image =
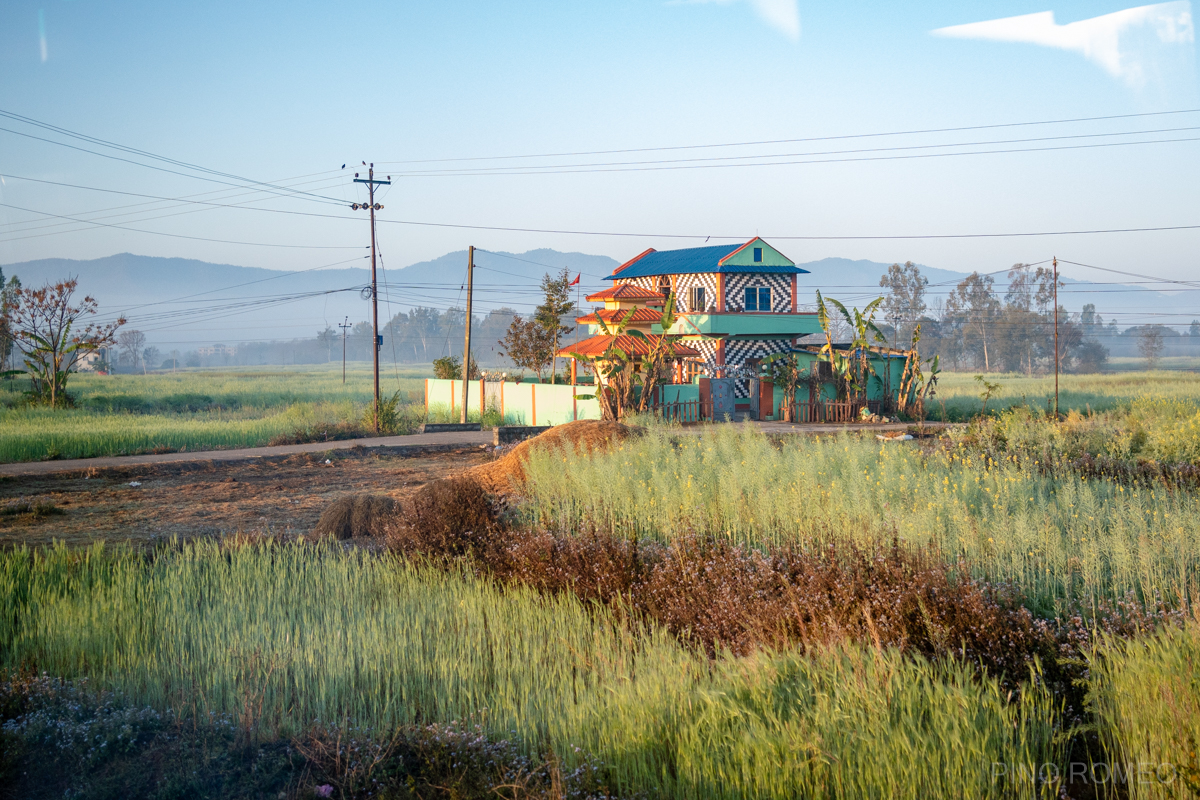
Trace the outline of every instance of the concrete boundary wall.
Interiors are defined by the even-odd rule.
[[[598,400],[582,398],[595,392],[595,387],[588,385],[556,385],[475,380],[468,382],[468,411],[472,414],[482,414],[491,408],[498,412],[506,425],[542,426],[559,424],[580,419],[601,419],[600,406]],[[448,409],[451,415],[462,413],[462,380],[425,379],[425,407],[427,417],[431,408]]]

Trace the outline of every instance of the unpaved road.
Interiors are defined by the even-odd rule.
[[[80,547],[98,540],[123,541],[144,547],[173,537],[186,538],[234,533],[295,535],[310,532],[326,505],[344,494],[366,492],[402,497],[430,480],[452,474],[490,459],[488,450],[477,444],[440,452],[413,448],[368,450],[358,446],[370,440],[357,440],[332,451],[327,443],[316,453],[311,445],[300,445],[305,451],[227,461],[230,451],[204,453],[205,460],[127,463],[104,469],[100,459],[88,459],[84,469],[0,477],[0,546],[49,544],[53,540]],[[22,500],[52,505],[57,512],[40,515],[31,512],[11,513]],[[43,462],[62,469],[68,462]],[[403,437],[407,445],[415,437]]]

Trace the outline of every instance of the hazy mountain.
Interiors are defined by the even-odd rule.
[[[348,318],[351,323],[370,319],[370,305],[359,293],[369,281],[369,262],[364,258],[362,267],[289,272],[174,258],[140,256],[126,253],[93,260],[45,259],[2,266],[6,275],[18,275],[26,286],[77,276],[81,290],[96,297],[105,316],[127,315],[130,325],[146,332],[149,342],[161,349],[187,349],[201,344],[288,339],[311,336]],[[566,267],[572,276],[580,275],[579,296],[609,285],[603,280],[619,263],[609,257],[540,249],[518,254],[476,251],[474,309],[480,315],[504,306],[527,312],[540,300],[539,282],[544,274]],[[401,268],[380,264],[380,322],[414,306],[452,307],[465,305],[464,281],[468,254],[463,250]],[[1142,323],[1156,314],[1177,314],[1181,317],[1161,318],[1164,323],[1189,322],[1191,313],[1200,316],[1191,293],[1161,293],[1138,286],[1092,286],[1067,279],[1061,298],[1065,306],[1076,311],[1090,301],[1105,318],[1116,318],[1121,325]],[[812,274],[800,277],[801,303],[810,303],[815,290],[855,305],[878,294],[879,279],[889,265],[872,261],[828,258],[799,265]],[[966,275],[960,272],[920,266],[930,283],[928,300],[931,306]],[[1003,273],[995,275],[998,292],[1002,292],[1007,279]]]

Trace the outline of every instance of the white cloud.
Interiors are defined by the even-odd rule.
[[[1190,2],[1186,0],[1137,7],[1063,25],[1057,24],[1051,11],[942,28],[932,31],[934,35],[956,38],[1029,43],[1076,52],[1097,64],[1111,75],[1136,88],[1142,87],[1146,80],[1147,47],[1193,44],[1194,32]]]
[[[800,17],[798,7],[798,0],[671,0],[668,5],[683,5],[716,3],[724,5],[734,2],[747,2],[762,20],[794,41],[799,39],[801,30]]]

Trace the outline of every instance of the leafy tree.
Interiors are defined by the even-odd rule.
[[[985,372],[991,370],[989,348],[994,336],[994,327],[999,318],[1000,304],[993,291],[994,281],[992,277],[974,272],[956,286],[947,300],[946,306],[947,314],[957,318],[961,323],[966,345],[981,354]]]
[[[450,380],[460,380],[462,376],[461,358],[457,356],[445,356],[432,361],[435,378]],[[468,380],[477,380],[481,377],[478,365],[473,355],[470,360]]]
[[[546,330],[551,349],[551,384],[555,383],[556,361],[560,337],[568,335],[574,330],[574,326],[564,326],[561,322],[562,317],[575,309],[575,303],[569,300],[570,290],[570,281],[568,271],[564,268],[558,276],[552,278],[548,273],[544,275],[541,285],[544,295],[544,302],[536,308],[534,319]]]
[[[1189,335],[1196,338],[1200,338],[1200,320],[1196,320],[1194,319],[1191,323],[1189,330]],[[2,278],[1,274],[0,278]]]
[[[1164,348],[1164,338],[1161,326],[1153,325],[1142,326],[1137,335],[1137,343],[1138,351],[1145,360],[1147,368],[1152,370],[1156,368]]]
[[[884,318],[898,322],[896,326],[896,342],[903,338],[909,338],[916,323],[927,308],[924,298],[928,279],[920,274],[919,268],[912,261],[908,261],[902,266],[897,263],[890,266],[886,275],[881,277],[879,286],[888,290],[883,303]]]
[[[1108,367],[1109,350],[1096,340],[1086,340],[1079,348],[1076,358],[1076,371],[1082,373],[1094,373],[1103,371]]]
[[[143,367],[157,363],[161,355],[160,351],[155,346],[150,346],[145,349],[142,354]]]
[[[12,294],[12,299],[6,315],[16,340],[21,344],[32,385],[32,395],[35,400],[57,407],[70,403],[66,390],[68,376],[83,355],[114,344],[117,329],[126,323],[124,316],[108,324],[82,323],[84,319],[97,313],[98,303],[89,295],[77,303],[72,302],[78,280],[72,279],[37,289],[17,288]]]
[[[549,330],[535,318],[524,319],[519,315],[514,315],[507,332],[500,342],[501,352],[518,367],[534,371],[537,375],[539,384],[542,380],[542,373],[551,362],[553,353],[553,331]]]

